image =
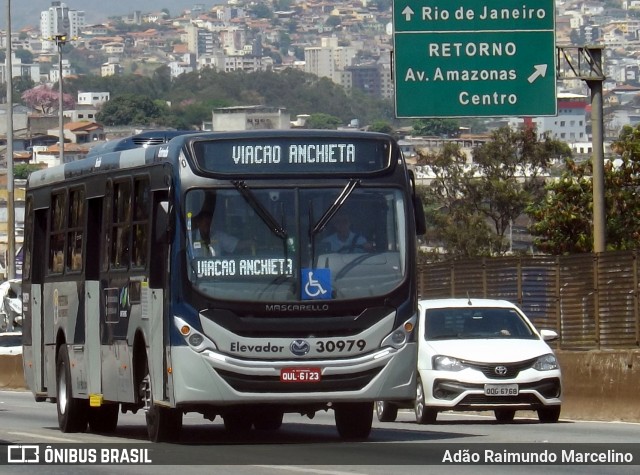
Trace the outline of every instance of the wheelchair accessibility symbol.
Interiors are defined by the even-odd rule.
[[[306,268],[301,270],[302,284],[302,300],[331,299],[331,276],[330,269],[312,269]]]

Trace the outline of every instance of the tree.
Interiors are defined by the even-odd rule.
[[[125,125],[165,125],[167,121],[166,107],[146,96],[142,96],[131,94],[125,94],[114,98],[104,104],[96,117],[99,122],[108,126]]]
[[[46,85],[40,85],[26,91],[21,95],[22,99],[26,105],[40,112],[45,115],[49,115],[59,110],[59,92]],[[63,93],[63,108],[71,109],[76,105],[71,95]]]
[[[509,244],[505,238],[506,231],[519,216],[524,213],[529,204],[541,201],[545,194],[545,177],[552,158],[568,156],[572,153],[567,145],[546,136],[539,140],[535,128],[527,127],[515,131],[508,127],[503,127],[490,134],[492,139],[473,150],[474,171],[482,178],[468,182],[468,195],[478,212],[490,221],[497,239],[495,252],[501,254],[509,249]]]
[[[413,128],[412,135],[423,136],[444,136],[451,137],[459,135],[459,125],[457,121],[452,119],[419,119],[413,123]]]
[[[338,118],[327,114],[321,113],[316,114],[311,114],[306,124],[306,128],[313,129],[336,129],[343,122]]]
[[[368,130],[374,132],[378,132],[393,135],[395,131],[393,127],[388,121],[378,120],[373,122],[370,126]]]
[[[593,211],[592,160],[581,163],[566,159],[561,177],[547,185],[547,199],[538,203],[533,203],[527,210],[528,214],[534,218],[535,222],[531,229],[536,246],[546,252],[557,255],[570,253],[589,252],[593,251]],[[625,126],[612,148],[619,157],[604,164],[604,179],[606,219],[605,241],[607,250],[624,250],[637,248],[640,237],[640,127]]]
[[[466,199],[466,182],[470,179],[467,175],[467,157],[457,144],[445,144],[441,151],[428,153],[419,153],[418,165],[429,167],[435,176],[428,187],[419,187],[419,192],[422,197],[428,229],[426,236],[427,242],[444,249],[447,254],[462,257],[469,257],[489,254],[492,247],[492,238],[490,230],[485,220],[477,213],[473,204]]]
[[[509,249],[509,243],[505,237],[505,233],[513,221],[520,216],[531,203],[541,201],[544,194],[544,174],[552,158],[571,153],[566,145],[545,137],[538,139],[535,130],[529,128],[514,131],[506,127],[494,131],[489,141],[473,150],[473,164],[457,145],[447,144],[440,152],[421,154],[418,165],[429,166],[435,178],[424,192],[427,218],[432,227],[428,237],[446,249],[450,254],[465,256],[505,254]]]
[[[27,179],[31,172],[41,169],[44,166],[35,164],[14,164],[14,179]]]
[[[18,49],[14,51],[15,56],[21,60],[22,64],[32,64],[33,62],[34,57],[32,52],[28,50],[22,49]]]

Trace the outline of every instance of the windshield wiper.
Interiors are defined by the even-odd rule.
[[[270,231],[280,238],[286,240],[288,236],[286,229],[280,225],[267,209],[258,201],[251,190],[244,181],[230,181],[233,185],[247,202],[256,212],[263,221],[268,227]]]
[[[325,212],[318,221],[310,232],[310,236],[312,241],[314,236],[324,230],[328,223],[344,204],[355,188],[360,184],[360,180],[355,179],[351,179],[343,189],[340,194],[332,204]]]

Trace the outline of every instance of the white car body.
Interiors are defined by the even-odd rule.
[[[21,355],[23,347],[22,346],[22,333],[13,331],[11,332],[6,332],[0,333],[0,355]]]
[[[562,387],[561,372],[553,351],[545,341],[557,339],[557,334],[549,330],[538,331],[522,311],[513,303],[503,300],[469,298],[465,299],[420,299],[419,304],[418,343],[418,381],[416,398],[413,404],[418,423],[435,422],[438,412],[450,410],[461,411],[476,411],[493,410],[498,421],[510,422],[517,410],[536,410],[541,422],[557,422],[560,413]],[[398,407],[408,407],[407,402],[379,402],[375,405],[380,421],[394,421]]]

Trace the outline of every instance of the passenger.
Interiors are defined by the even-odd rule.
[[[204,209],[199,212],[193,219],[194,227],[193,243],[194,257],[200,257],[219,256],[231,254],[236,252],[240,253],[252,251],[253,247],[253,240],[241,240],[219,229],[211,231],[213,214],[210,210]]]

